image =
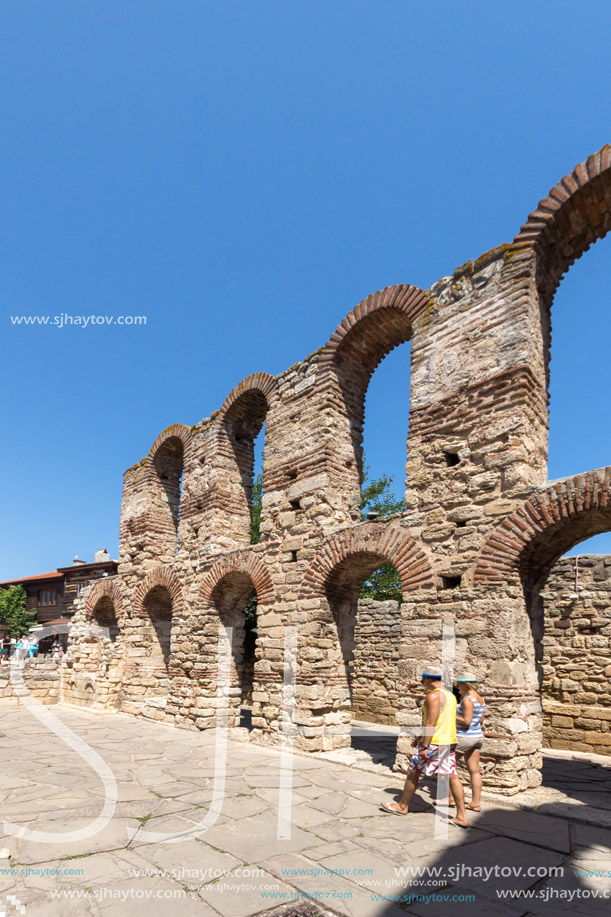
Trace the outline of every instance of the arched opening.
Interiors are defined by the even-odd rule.
[[[250,544],[258,544],[261,539],[261,526],[263,506],[264,482],[263,474],[266,425],[264,421],[253,443],[253,467],[252,486],[250,492]]]
[[[346,728],[346,736],[352,747],[365,752],[378,761],[394,761],[397,735],[396,720],[399,680],[399,649],[401,637],[401,591],[398,573],[386,557],[373,553],[360,552],[349,556],[333,569],[325,584],[325,595],[328,606],[328,626],[326,639],[331,641],[329,684],[333,686],[334,703]]]
[[[611,433],[604,419],[608,412],[608,392],[610,377],[608,365],[608,335],[596,333],[606,325],[609,308],[608,276],[611,260],[611,236],[606,236],[571,267],[555,294],[551,312],[552,326],[549,392],[550,397],[548,475],[551,480],[608,464],[611,453]],[[611,534],[605,539],[599,539],[600,549],[611,551]]]
[[[388,364],[387,371],[382,371],[379,382],[367,394],[371,378],[378,366],[393,350],[411,339],[413,318],[426,306],[426,295],[415,287],[401,285],[387,288],[372,295],[362,302],[343,320],[329,340],[320,359],[320,384],[329,405],[333,405],[341,420],[334,445],[333,463],[339,473],[339,485],[346,492],[347,512],[355,521],[358,517],[364,466],[363,443],[365,416],[365,400],[368,395],[368,414],[371,418],[368,461],[374,463],[374,475],[387,474],[403,483],[405,474],[407,432],[409,412],[409,347],[401,348],[402,352]],[[384,467],[389,461],[386,441],[401,442],[401,447],[392,451],[402,459],[392,463],[392,469]],[[375,444],[377,403],[385,419],[376,428],[384,430],[379,450]],[[393,417],[389,420],[388,402],[393,404]]]
[[[171,556],[178,552],[178,534],[181,498],[181,486],[184,467],[184,448],[182,440],[177,436],[171,436],[164,440],[155,453],[153,460],[153,464],[158,482],[156,516],[157,527],[164,539],[164,550]]]
[[[252,578],[245,572],[234,571],[226,574],[215,585],[210,596],[210,603],[215,610],[218,617],[218,624],[232,629],[231,652],[232,660],[229,695],[230,715],[230,723],[250,727],[255,662],[256,658],[257,595]]]
[[[611,511],[605,507],[582,512],[538,539],[524,551],[521,569],[534,643],[534,652],[543,710],[543,746],[611,755],[611,556],[586,554],[568,557],[566,551],[588,541],[592,535],[611,530]]]
[[[151,625],[149,645],[149,654],[151,659],[162,662],[166,673],[168,672],[171,652],[172,604],[170,593],[165,586],[156,586],[148,592],[144,600],[143,607]]]
[[[373,505],[368,511],[378,511],[380,515],[402,511],[405,507],[404,497],[405,489],[406,447],[409,426],[411,357],[411,341],[406,341],[387,354],[372,374],[365,394],[362,442],[361,485],[362,491],[373,482],[388,482],[383,495],[387,497],[386,504]]]
[[[541,592],[543,633],[540,658],[543,711],[543,743],[546,747],[586,751],[611,755],[611,556],[581,553],[570,557],[564,556],[554,564]]]
[[[122,608],[120,595],[115,584],[104,581],[94,587],[87,599],[82,629],[77,625],[69,638],[70,669],[67,677],[62,681],[61,692],[62,700],[78,705],[91,706],[96,709],[117,712],[121,707],[123,668],[124,664],[121,620],[123,615],[116,610]],[[103,628],[108,632],[106,636],[98,635],[93,628]]]
[[[112,643],[116,642],[120,634],[120,630],[114,604],[110,596],[104,595],[98,601],[93,608],[92,615],[94,623],[99,627],[108,629],[109,633],[109,638]]]
[[[221,452],[227,456],[226,465],[227,469],[226,486],[229,491],[226,498],[226,508],[233,518],[233,526],[238,541],[247,544],[256,542],[260,536],[259,530],[263,484],[263,469],[258,457],[264,447],[264,428],[268,407],[266,395],[258,389],[250,389],[238,396],[230,405],[223,416]],[[257,505],[256,541],[253,525],[253,496]],[[257,478],[254,470],[257,459]]]

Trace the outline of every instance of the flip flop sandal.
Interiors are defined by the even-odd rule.
[[[462,825],[458,823],[453,819],[442,819],[443,822],[456,827],[462,830],[466,830],[470,826],[466,825]]]
[[[477,812],[478,814],[481,810],[481,807],[473,807],[471,804],[467,803],[466,805],[465,803],[465,808],[471,811]]]
[[[390,803],[386,802],[382,802],[379,807],[384,811],[390,814],[401,816],[406,816],[408,813],[399,812],[392,808]]]

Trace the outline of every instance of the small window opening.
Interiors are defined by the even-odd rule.
[[[298,551],[294,550],[292,551],[291,552],[291,558],[292,562],[297,562],[297,552]]]
[[[288,478],[291,480],[295,480],[297,477],[298,476],[297,471],[289,471],[288,474]]]
[[[455,589],[460,587],[461,583],[461,577],[442,576],[442,584],[444,589]]]
[[[457,520],[456,527],[458,528],[462,528],[466,527],[467,523],[466,520],[459,520],[458,522]]]
[[[290,505],[293,510],[299,510],[301,507],[300,502],[301,501],[297,499],[289,501]]]
[[[447,467],[453,467],[459,464],[460,458],[457,453],[449,452],[444,452],[444,456],[446,463]]]

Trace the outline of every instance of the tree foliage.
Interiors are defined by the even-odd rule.
[[[371,468],[364,461],[363,466],[363,478],[361,488],[361,518],[366,521],[368,512],[374,512],[381,516],[401,512],[405,507],[404,501],[398,499],[391,489],[394,477],[384,474],[374,480],[370,476]]]
[[[369,512],[376,512],[380,517],[403,511],[405,507],[404,501],[398,499],[391,489],[395,477],[384,474],[378,478],[370,479],[370,466],[363,462],[363,479],[361,489],[361,518],[365,521]],[[360,596],[382,601],[390,599],[395,600],[401,603],[402,597],[400,577],[393,564],[386,564],[374,571],[361,587]]]
[[[251,513],[250,538],[251,544],[258,544],[260,541],[260,531],[262,504],[263,486],[262,473],[256,475],[252,490],[251,507]]]
[[[10,636],[16,638],[28,633],[31,627],[37,623],[35,612],[27,607],[27,594],[21,585],[15,585],[0,590],[0,622],[8,628]]]

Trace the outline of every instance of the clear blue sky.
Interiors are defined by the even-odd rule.
[[[541,197],[573,166],[611,139],[608,42],[611,6],[605,2],[425,3],[351,0],[231,2],[74,0],[50,4],[3,2],[0,41],[2,217],[0,250],[5,334],[1,360],[4,397],[1,579],[50,570],[105,547],[116,557],[123,470],[144,456],[160,431],[171,422],[193,423],[217,409],[233,386],[254,370],[277,373],[321,346],[344,315],[371,291],[406,281],[426,288],[469,258],[511,238]],[[560,289],[554,309],[551,478],[611,463],[611,429],[608,419],[609,243],[606,239],[576,264]],[[404,467],[409,347],[390,355],[374,378],[367,404],[366,452],[374,473],[389,472],[400,491]],[[32,328],[11,326],[8,315],[61,314],[147,315],[147,327]],[[598,547],[611,551],[610,535]]]

